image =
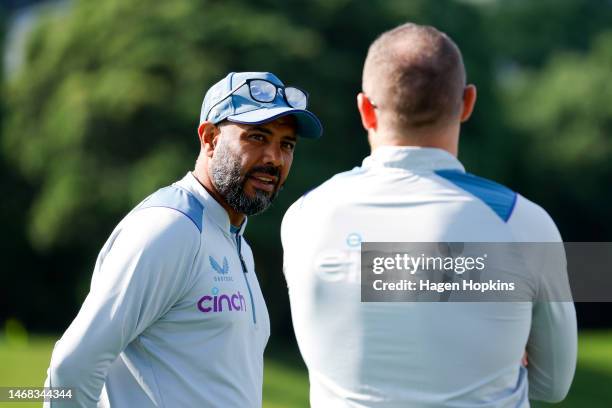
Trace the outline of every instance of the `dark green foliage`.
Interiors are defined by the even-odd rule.
[[[289,312],[281,269],[282,253],[278,232],[282,215],[291,202],[335,173],[359,165],[369,148],[354,104],[360,88],[362,64],[370,42],[381,32],[407,20],[434,25],[452,36],[463,51],[470,82],[478,84],[479,98],[474,118],[464,127],[460,155],[469,170],[505,183],[549,209],[567,240],[609,240],[612,233],[612,215],[605,209],[611,198],[612,89],[608,78],[612,68],[612,34],[605,32],[612,15],[611,2],[582,0],[530,2],[402,1],[317,0],[305,2],[274,0],[243,1],[185,0],[166,1],[108,0],[103,2],[77,1],[62,10],[46,14],[29,39],[21,72],[3,85],[2,159],[2,187],[7,197],[2,205],[3,242],[11,284],[20,290],[2,292],[6,316],[14,314],[37,328],[62,329],[73,317],[87,290],[96,253],[121,217],[147,195],[192,170],[198,151],[196,130],[201,102],[206,89],[229,71],[269,70],[285,81],[310,91],[310,108],[319,115],[326,129],[323,140],[299,142],[289,182],[273,208],[263,215],[251,218],[247,229],[276,334],[290,332]]]

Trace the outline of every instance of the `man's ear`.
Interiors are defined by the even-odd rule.
[[[199,125],[198,130],[198,134],[200,142],[201,149],[208,157],[212,157],[214,149],[216,145],[218,136],[221,134],[218,127],[209,121],[205,121]]]
[[[373,104],[365,94],[362,92],[357,95],[357,106],[361,117],[362,125],[366,131],[371,129],[376,130],[377,128],[377,120],[376,109]]]
[[[467,121],[470,117],[473,111],[476,101],[477,97],[477,93],[476,86],[472,84],[470,84],[465,87],[463,95],[463,101],[462,112],[460,117],[460,121],[463,122]]]

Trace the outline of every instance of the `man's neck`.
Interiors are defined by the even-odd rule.
[[[368,137],[372,152],[381,146],[404,146],[423,147],[438,148],[446,151],[458,158],[459,129],[451,129],[447,128],[437,131],[431,131],[426,133],[406,132],[400,136],[394,133],[382,132],[369,132]]]

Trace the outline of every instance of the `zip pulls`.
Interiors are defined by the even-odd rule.
[[[235,236],[236,239],[237,249],[241,265],[243,271],[243,275],[246,283],[250,298],[253,322],[255,324],[257,323],[256,319],[255,306],[251,288],[247,276],[248,270],[245,262],[242,256],[241,251],[241,238],[238,231]]]

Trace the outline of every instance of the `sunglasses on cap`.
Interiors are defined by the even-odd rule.
[[[296,87],[287,87],[278,85],[264,79],[247,79],[240,83],[217,101],[216,103],[212,105],[207,113],[206,119],[215,106],[216,106],[239,90],[242,86],[247,85],[249,90],[249,94],[252,100],[262,103],[268,103],[273,102],[279,92],[287,105],[293,108],[300,109],[306,109],[307,106],[308,94],[304,91]]]

